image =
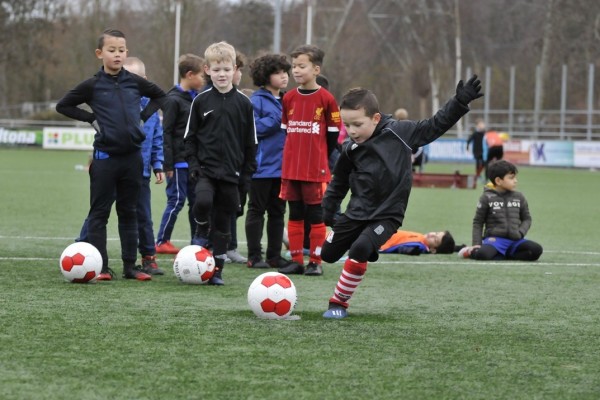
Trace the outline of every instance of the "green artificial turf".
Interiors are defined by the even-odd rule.
[[[331,321],[321,318],[343,265],[327,263],[323,277],[292,276],[298,295],[295,321],[258,320],[246,304],[247,287],[260,272],[233,263],[225,266],[225,287],[181,285],[172,273],[172,256],[159,255],[159,264],[167,273],[148,282],[118,280],[85,285],[64,282],[57,263],[62,250],[74,240],[88,209],[88,175],[73,167],[88,160],[85,153],[0,148],[0,399],[556,399],[596,399],[600,397],[600,258],[597,204],[600,176],[593,171],[521,167],[518,188],[527,196],[534,223],[528,236],[543,245],[545,252],[536,263],[480,262],[459,259],[456,255],[381,255],[379,262],[370,264],[366,277],[353,298],[347,320]],[[480,190],[413,189],[404,228],[419,231],[450,229],[458,243],[470,244],[471,224]],[[109,250],[112,268],[120,275],[119,248],[114,211],[109,224]],[[156,231],[165,202],[164,185],[153,185],[153,215]],[[190,238],[184,211],[174,233],[175,245],[184,246]],[[473,165],[426,165],[428,171],[470,173]],[[237,221],[241,253],[246,254],[243,216]]]

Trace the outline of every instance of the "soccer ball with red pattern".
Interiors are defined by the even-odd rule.
[[[250,286],[248,292],[248,302],[251,309],[259,318],[272,319],[285,319],[291,314],[295,306],[297,297],[296,293],[296,289],[290,278],[283,274],[276,272],[266,272],[257,277]]]
[[[75,283],[83,283],[94,282],[101,271],[102,267],[102,257],[98,250],[91,244],[84,242],[77,242],[68,246],[61,254],[59,263],[61,272],[67,281]]]
[[[181,282],[191,284],[206,284],[214,274],[215,266],[215,261],[210,251],[207,249],[197,245],[189,245],[182,248],[177,254],[173,266],[174,273]]]

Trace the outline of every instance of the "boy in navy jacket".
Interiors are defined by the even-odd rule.
[[[188,216],[191,238],[195,230],[195,223],[192,210],[195,199],[193,183],[189,179],[188,163],[185,159],[185,148],[183,139],[185,132],[192,102],[205,83],[203,75],[204,60],[199,56],[192,54],[185,54],[180,57],[178,65],[180,80],[167,94],[167,101],[163,115],[165,166],[167,185],[166,189],[167,203],[161,221],[157,236],[156,251],[160,254],[177,254],[179,249],[171,243],[171,237],[179,213],[183,208],[187,199],[189,207]]]
[[[103,259],[103,265],[99,280],[112,280],[112,275],[108,263],[106,228],[112,205],[115,201],[119,222],[118,226],[121,245],[121,256],[123,264],[123,277],[127,279],[151,280],[151,275],[145,273],[136,265],[138,238],[138,229],[136,207],[142,183],[142,173],[143,165],[141,147],[145,137],[140,125],[140,120],[144,122],[163,105],[165,93],[155,84],[122,68],[127,55],[126,38],[120,30],[108,29],[99,37],[96,55],[104,64],[95,76],[81,83],[67,93],[58,103],[56,107],[58,112],[74,119],[90,123],[96,131],[93,146],[93,159],[89,169],[90,181],[90,213],[88,217],[88,241],[100,251]],[[149,97],[151,101],[140,114],[141,96]],[[92,113],[78,107],[85,103],[91,108]]]

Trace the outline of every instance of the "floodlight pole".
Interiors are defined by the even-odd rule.
[[[282,12],[281,7],[281,0],[275,0],[275,17],[274,26],[273,49],[274,54],[280,53],[281,45],[281,16]]]
[[[307,5],[307,25],[306,40],[306,44],[311,44],[312,40],[312,34],[313,12],[314,0],[308,0]]]
[[[181,11],[182,5],[181,0],[177,0],[175,4],[175,14],[176,18],[175,25],[175,32],[174,67],[173,80],[175,86],[178,82],[179,75],[178,70],[178,65],[180,46],[180,33]]]

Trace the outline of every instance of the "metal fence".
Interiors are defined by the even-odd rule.
[[[562,66],[561,72],[560,109],[550,110],[541,108],[541,94],[542,83],[540,66],[536,67],[534,94],[534,103],[532,109],[515,109],[515,93],[516,67],[510,67],[509,87],[500,89],[508,91],[508,109],[490,109],[490,100],[494,95],[494,87],[492,87],[491,67],[486,67],[484,80],[485,88],[484,106],[482,110],[474,110],[465,116],[465,131],[456,133],[460,137],[465,136],[472,129],[475,119],[482,118],[488,128],[506,132],[513,138],[530,139],[569,140],[600,140],[600,109],[594,108],[597,101],[594,97],[596,84],[595,77],[595,66],[591,63],[588,68],[587,81],[587,95],[585,101],[586,107],[582,109],[567,109],[568,88],[567,84],[568,70],[566,65]],[[466,76],[471,76],[471,72],[468,68]]]
[[[514,139],[555,140],[600,140],[600,107],[594,106],[599,103],[595,98],[595,88],[597,84],[595,77],[595,65],[589,64],[586,80],[587,94],[584,107],[577,109],[567,109],[568,84],[568,66],[562,65],[561,73],[560,108],[551,110],[542,109],[541,102],[542,81],[540,68],[536,67],[534,94],[534,103],[531,109],[515,109],[515,96],[516,67],[510,67],[508,88],[497,88],[492,85],[492,70],[489,66],[485,68],[484,87],[483,109],[474,109],[464,117],[462,123],[446,135],[465,138],[472,130],[476,119],[483,118],[488,128],[507,133]],[[87,124],[74,121],[33,119],[41,114],[52,115],[56,101],[25,104],[0,108],[0,128],[22,129],[49,126],[87,126]],[[508,109],[492,109],[489,104],[495,93],[508,93]],[[468,68],[465,76],[472,76],[472,71]]]

